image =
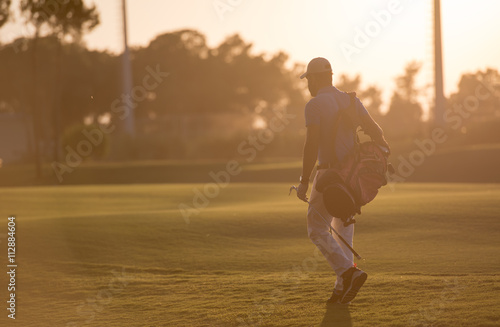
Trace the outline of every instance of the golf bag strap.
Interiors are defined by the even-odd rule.
[[[350,116],[350,114],[355,113],[356,113],[356,104],[355,106],[356,93],[354,92],[349,92],[350,100],[349,106],[347,108],[339,109],[338,115],[334,123],[333,130],[333,136],[334,154],[335,152],[338,129],[342,120],[342,117],[346,114]],[[355,130],[353,130],[353,132],[357,137],[357,134]],[[351,125],[352,123],[352,118],[351,120]]]

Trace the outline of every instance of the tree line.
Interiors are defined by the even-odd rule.
[[[135,138],[124,143],[116,135],[105,135],[111,139],[103,142],[90,157],[117,159],[170,159],[225,158],[235,156],[241,141],[268,130],[270,120],[278,114],[294,115],[284,130],[274,134],[271,142],[260,151],[262,156],[299,156],[304,134],[303,108],[309,98],[305,82],[298,78],[305,68],[303,64],[292,63],[286,53],[254,53],[252,45],[237,34],[228,37],[216,47],[209,47],[203,34],[197,30],[185,29],[157,35],[147,46],[131,48],[133,90],[125,95],[121,88],[121,55],[87,49],[81,37],[100,22],[95,7],[88,7],[81,1],[59,2],[57,10],[48,11],[45,7],[50,1],[21,1],[21,10],[29,23],[35,28],[35,33],[0,46],[0,112],[14,112],[28,117],[35,129],[32,151],[20,160],[29,161],[36,157],[48,162],[63,158],[68,147],[86,136],[81,132],[90,126],[109,125],[121,126],[123,112],[132,109],[137,133]],[[336,86],[343,91],[355,91],[370,112],[385,130],[389,141],[397,142],[425,135],[432,123],[423,121],[423,108],[419,100],[423,90],[416,87],[416,78],[422,65],[417,62],[410,62],[395,80],[395,87],[387,112],[382,113],[382,88],[378,85],[362,86],[361,76],[340,75],[336,80]],[[500,73],[493,68],[462,75],[456,92],[447,99],[447,121],[451,129],[462,121],[455,131],[460,142],[500,142],[500,137],[494,132],[500,125]],[[5,9],[9,1],[1,0],[0,5],[0,24],[6,21]],[[476,93],[480,85],[493,96],[479,99]],[[118,150],[125,148],[130,149],[124,154]],[[155,79],[154,71],[161,79]]]

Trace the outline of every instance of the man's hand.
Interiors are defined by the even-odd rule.
[[[386,149],[390,152],[388,153],[391,154],[391,149],[389,145],[383,136],[375,143],[377,143],[382,146],[388,148]]]
[[[307,194],[306,195],[308,188],[309,183],[300,183],[297,189],[297,197],[303,201],[306,202],[308,201]]]
[[[312,124],[307,127],[306,138],[304,146],[303,156],[303,160],[302,173],[300,181],[301,181],[297,189],[297,195],[300,200],[307,202],[308,200],[306,192],[308,188],[309,182],[309,178],[314,168],[318,154],[318,150],[320,141],[320,126]]]

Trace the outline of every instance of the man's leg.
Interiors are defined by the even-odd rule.
[[[337,275],[337,279],[332,297],[327,302],[339,302],[343,304],[349,304],[355,297],[367,278],[367,274],[354,266],[353,255],[343,243],[329,233],[329,224],[334,220],[335,229],[352,247],[354,228],[352,224],[346,227],[344,227],[340,219],[331,217],[324,206],[323,201],[323,195],[315,190],[317,180],[323,171],[320,170],[317,174],[312,187],[309,203],[311,204],[308,211],[308,233],[311,240],[319,249],[325,257],[327,261]],[[325,218],[326,222],[322,219]]]
[[[332,216],[329,215],[323,203],[323,195],[315,189],[317,178],[325,171],[318,171],[314,180],[309,200],[310,204],[307,215],[308,229],[308,233],[309,237],[322,253],[338,277],[342,275],[346,271],[353,266],[353,258],[352,253],[347,256],[345,252],[337,240],[330,234],[328,224],[332,223]],[[325,222],[321,216],[322,216],[327,220]]]
[[[338,301],[341,303],[346,304],[350,303],[356,296],[359,290],[363,285],[367,278],[367,274],[363,271],[354,266],[350,268],[345,273],[340,276],[338,276],[335,284],[334,293],[329,301],[335,302]],[[340,218],[333,218],[333,227],[347,242],[351,247],[353,246],[354,224],[347,225],[346,227]],[[337,235],[333,235],[334,239],[339,243],[346,256],[352,261],[354,257],[353,253],[348,248],[344,243],[342,243]]]
[[[348,242],[351,247],[353,247],[354,224],[351,224],[345,227],[341,219],[337,218],[333,218],[332,227]],[[344,243],[340,241],[339,237],[333,233],[333,237],[341,247],[344,252],[345,256],[352,262],[354,261],[354,256],[353,254]],[[342,277],[338,274],[335,285],[335,289],[337,293],[342,293],[343,283]]]

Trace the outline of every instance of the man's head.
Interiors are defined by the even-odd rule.
[[[300,76],[300,79],[307,78],[308,82],[308,88],[312,96],[316,96],[319,90],[320,89],[326,86],[332,86],[332,69],[330,64],[328,60],[324,58],[319,57],[311,60],[308,64],[306,73]]]

